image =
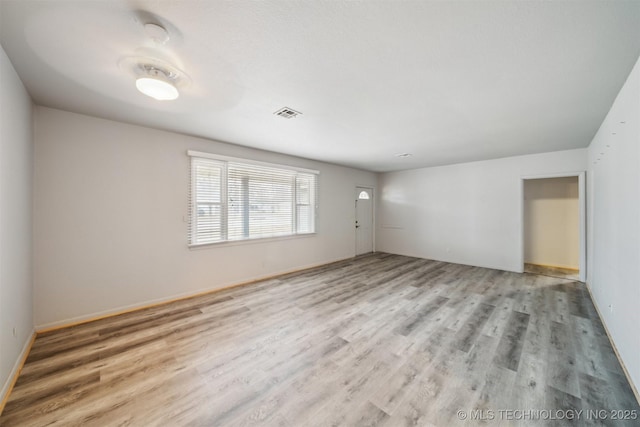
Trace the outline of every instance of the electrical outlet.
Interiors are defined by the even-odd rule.
[[[613,308],[612,304],[609,304],[608,307],[610,312],[613,313]]]
[[[17,331],[16,327],[13,327],[12,332],[14,338],[17,338]]]

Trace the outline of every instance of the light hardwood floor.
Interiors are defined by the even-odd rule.
[[[0,419],[1,426],[83,425],[188,426],[330,426],[479,425],[472,417],[485,417],[485,425],[564,425],[565,421],[509,420],[505,410],[640,410],[583,284],[544,276],[514,273],[378,253],[270,280],[39,335]],[[583,416],[576,425],[639,425],[638,421],[600,422]],[[465,411],[468,420],[459,420],[458,411]]]

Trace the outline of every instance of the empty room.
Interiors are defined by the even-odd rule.
[[[565,425],[640,426],[640,0],[523,1],[55,0],[0,0],[0,426],[530,426]]]

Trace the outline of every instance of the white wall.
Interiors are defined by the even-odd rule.
[[[35,130],[35,180],[36,202],[35,225],[35,301],[36,323],[39,328],[68,322],[172,297],[191,294],[277,273],[351,257],[355,254],[354,193],[356,185],[374,186],[376,182],[376,174],[227,144],[40,107],[36,107]],[[189,171],[188,149],[320,170],[318,233],[314,236],[255,242],[225,244],[192,250],[187,248],[187,226]]]
[[[514,271],[522,271],[523,252],[522,233],[522,190],[521,177],[583,171],[587,166],[587,149],[573,150],[500,159],[382,174],[379,179],[378,229],[376,237],[376,250],[451,262]]]
[[[563,177],[561,178],[531,179],[524,181],[524,259],[526,263],[574,269],[579,269],[580,241],[580,220],[578,181],[578,177]]]
[[[640,386],[640,334],[638,330],[640,323],[640,60],[635,66],[592,142],[589,148],[588,190],[589,194],[588,249],[588,283],[610,333],[636,387]]]
[[[26,346],[30,341],[33,331],[32,292],[32,178],[33,170],[32,161],[33,153],[32,130],[32,104],[29,96],[3,49],[0,46],[0,383],[1,387],[0,400],[4,396]],[[15,327],[16,336],[12,333]]]

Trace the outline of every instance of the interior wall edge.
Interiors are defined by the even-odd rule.
[[[620,356],[635,387],[640,387],[640,343],[636,327],[640,322],[638,277],[640,277],[640,220],[640,144],[640,57],[589,145],[588,196],[588,258],[587,279],[594,302],[603,309],[599,313]]]
[[[14,383],[21,366],[21,361],[28,352],[28,344],[33,337],[34,325],[33,302],[34,298],[33,261],[34,170],[33,166],[34,152],[34,128],[35,107],[30,95],[3,48],[0,44],[0,388],[0,404],[4,406],[4,401]]]
[[[16,360],[10,374],[4,384],[0,393],[0,413],[1,415],[9,397],[26,361],[37,335],[35,328],[31,333],[31,334],[25,342],[19,356]]]

